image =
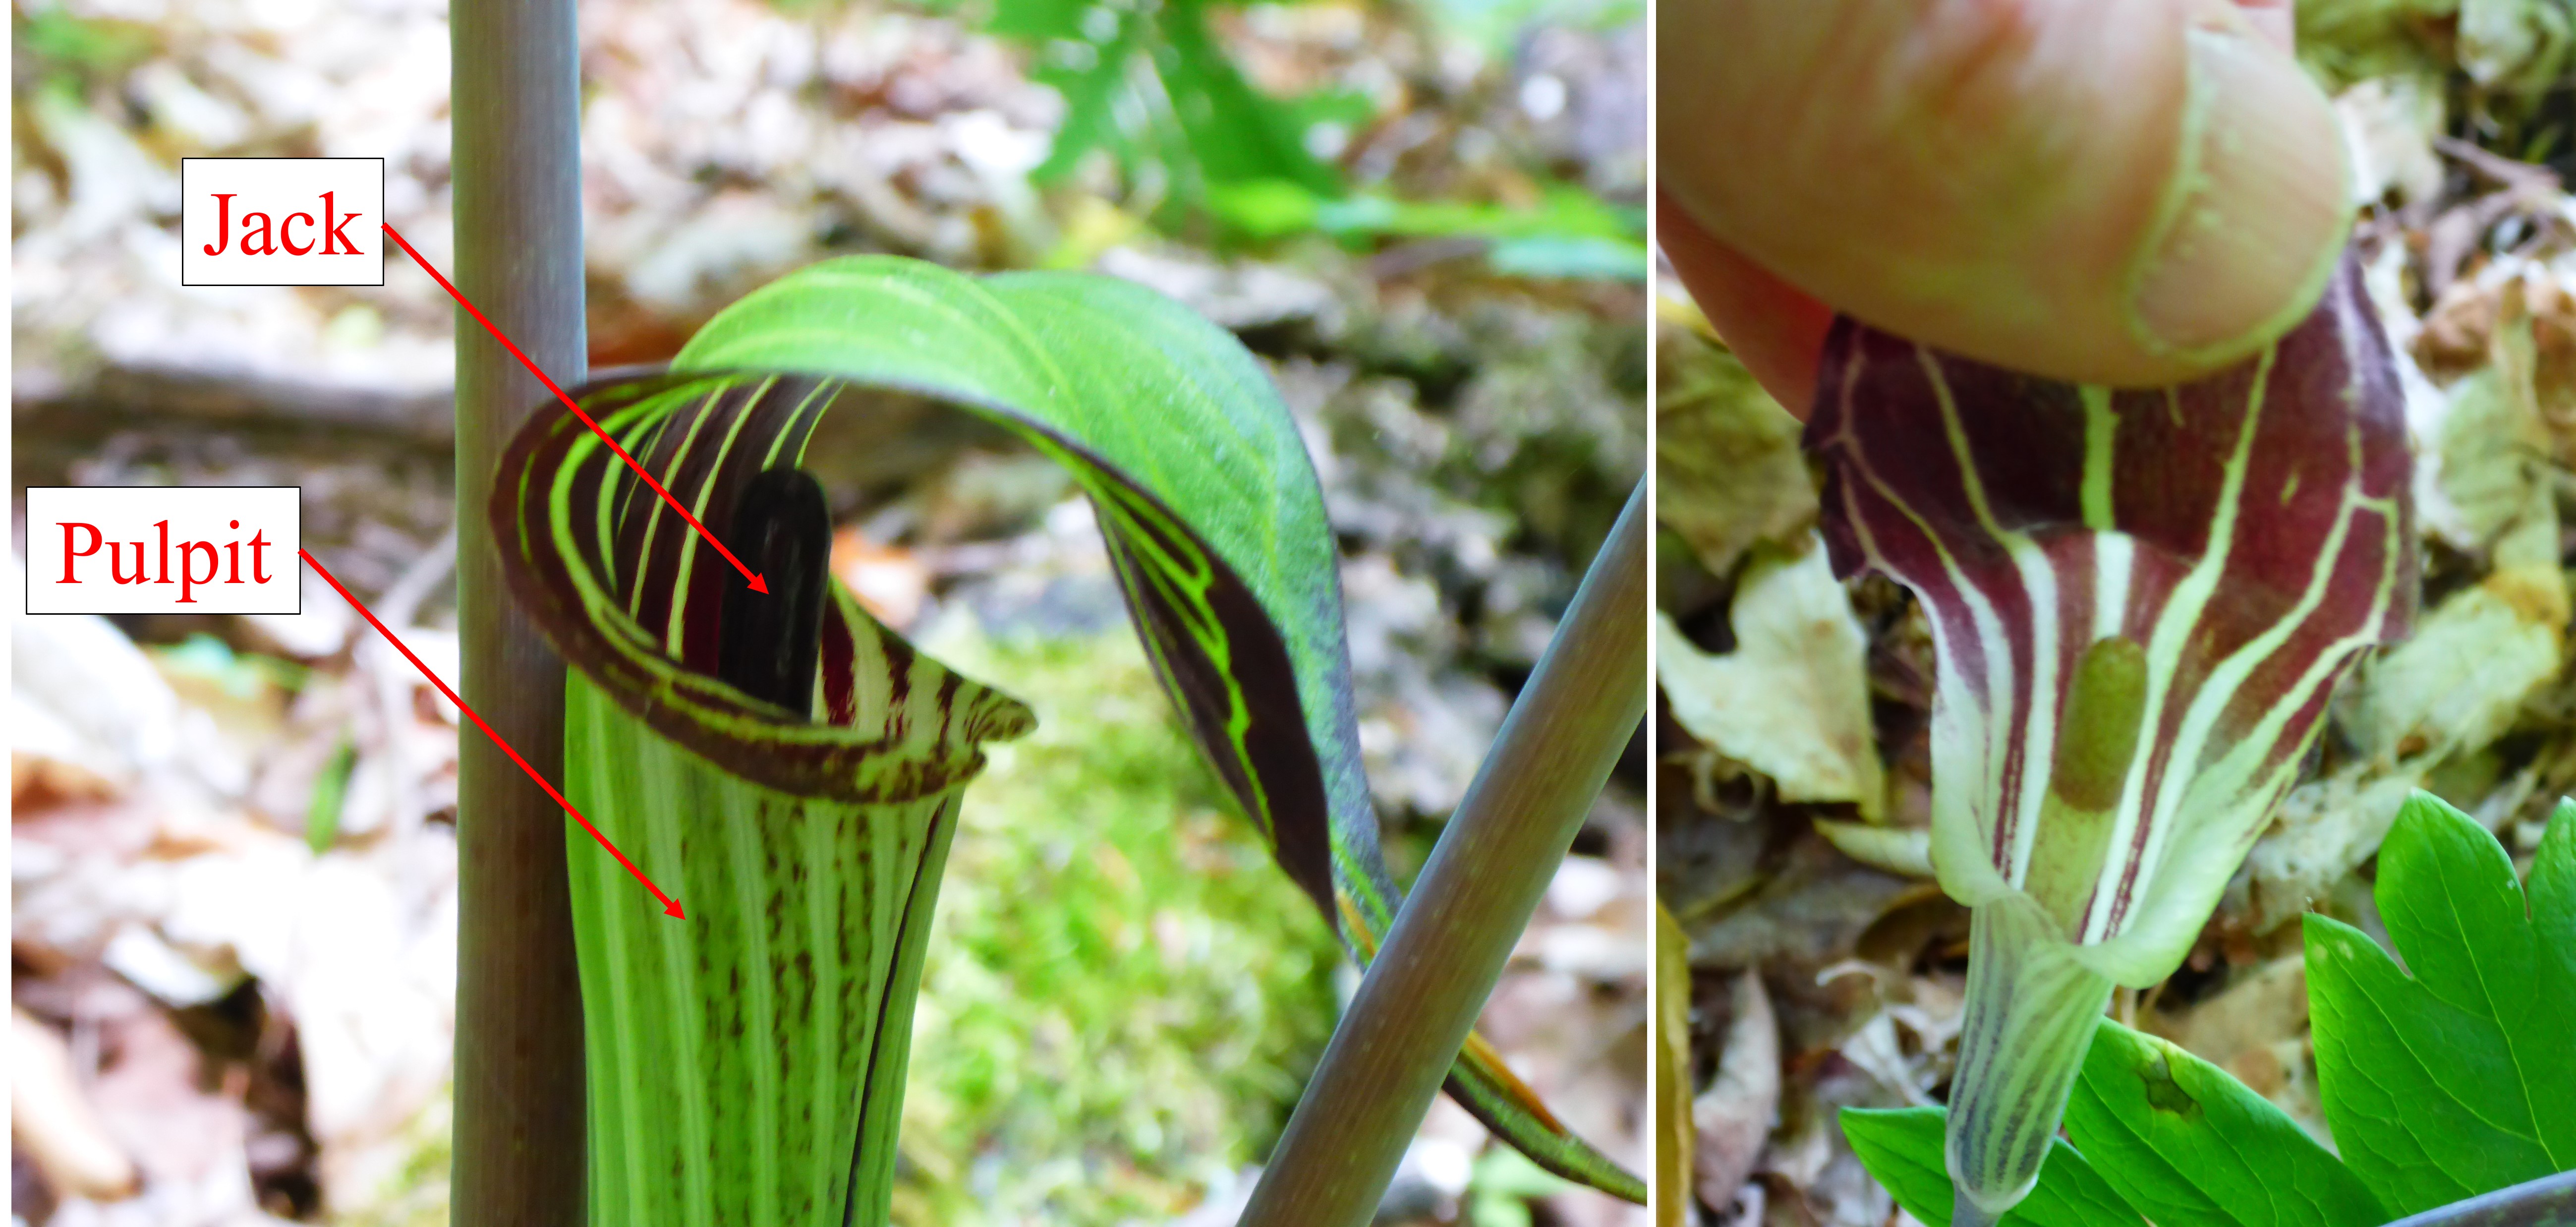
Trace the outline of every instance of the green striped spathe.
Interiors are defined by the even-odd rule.
[[[742,779],[659,736],[576,673],[567,686],[568,795],[611,841],[648,865],[673,896],[695,903],[684,923],[667,918],[579,829],[568,830],[591,1080],[592,1213],[595,1224],[812,1225],[885,1222],[914,995],[962,783],[921,798],[865,804],[789,794]]]

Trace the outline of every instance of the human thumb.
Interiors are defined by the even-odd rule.
[[[2335,263],[2349,226],[2344,147],[2331,106],[2287,51],[2276,7],[2269,33],[2227,0],[1678,0],[1658,6],[1658,153],[1662,190],[1717,240],[1792,286],[1875,326],[1973,357],[2056,378],[2130,386],[2181,382],[2251,353],[2289,328],[2312,307]]]

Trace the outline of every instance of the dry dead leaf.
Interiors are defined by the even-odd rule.
[[[1733,1016],[1715,1079],[1692,1103],[1695,1140],[1693,1158],[1696,1195],[1705,1208],[1723,1213],[1761,1160],[1766,1141],[1777,1122],[1781,1082],[1779,1033],[1775,1016],[1758,972],[1749,970],[1737,976],[1730,989]]]
[[[1759,557],[1747,566],[1731,612],[1737,647],[1717,656],[1701,652],[1660,611],[1657,616],[1658,671],[1676,722],[1717,753],[1771,778],[1784,801],[1856,802],[1864,817],[1875,819],[1884,811],[1884,782],[1871,719],[1866,660],[1868,641],[1823,550],[1811,541],[1803,555]]]
[[[1799,423],[1757,386],[1732,355],[1670,329],[1663,334],[1666,344],[1683,352],[1666,360],[1672,373],[1656,410],[1657,520],[1685,540],[1712,575],[1726,576],[1748,549],[1761,542],[1794,542],[1814,521],[1818,509],[1813,484],[1798,450]]]
[[[908,630],[918,618],[929,595],[930,578],[928,569],[913,552],[897,546],[879,545],[854,526],[840,529],[834,534],[830,563],[831,572],[871,615],[897,631]]]
[[[110,1135],[76,1078],[68,1048],[54,1029],[13,1007],[10,1084],[13,1145],[29,1155],[54,1193],[111,1202],[132,1195],[140,1186],[140,1175],[134,1163]]]
[[[1928,828],[1887,827],[1819,818],[1815,824],[1818,832],[1846,855],[1862,863],[1902,876],[1927,879],[1934,876],[1930,847],[1930,832]]]

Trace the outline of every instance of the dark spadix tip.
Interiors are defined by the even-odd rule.
[[[811,712],[822,613],[828,585],[831,530],[828,507],[819,483],[799,468],[766,469],[747,483],[736,503],[728,532],[744,561],[765,581],[766,593],[745,585],[728,589],[722,615],[718,678],[750,695],[804,716]]]

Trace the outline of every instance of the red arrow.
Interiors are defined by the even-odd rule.
[[[667,896],[582,815],[449,687],[318,561],[307,551],[299,549],[300,556],[310,565],[442,693],[535,781],[542,789],[650,891],[665,906],[666,915],[685,919],[681,904]]]
[[[381,227],[402,249],[510,352],[584,424],[616,453],[636,474],[746,579],[750,589],[764,594],[768,592],[763,576],[751,571],[650,474],[567,395],[505,335],[402,237],[389,223]]]

